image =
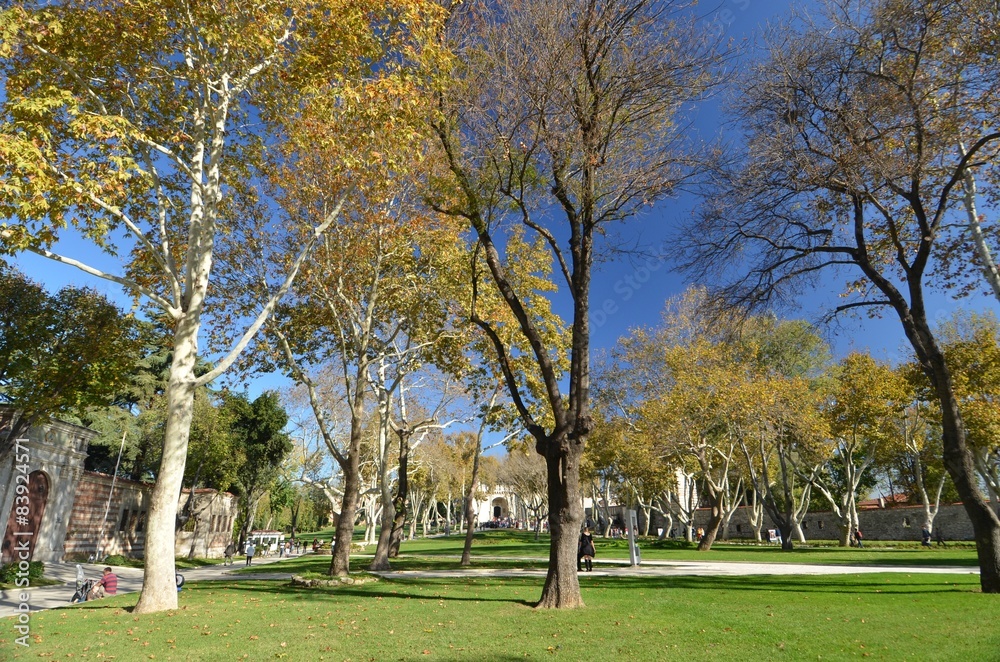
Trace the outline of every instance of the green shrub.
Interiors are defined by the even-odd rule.
[[[18,578],[19,567],[18,562],[12,562],[0,566],[0,583],[10,584],[14,584]],[[29,563],[28,574],[29,579],[39,579],[44,573],[44,563],[39,561],[33,561]]]
[[[109,566],[130,567],[134,567],[136,568],[143,567],[143,561],[140,559],[133,559],[119,554],[111,555],[104,559],[103,563]]]

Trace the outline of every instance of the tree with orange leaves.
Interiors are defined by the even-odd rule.
[[[177,607],[174,579],[174,518],[184,470],[194,392],[226,371],[264,323],[292,283],[311,248],[340,212],[339,203],[308,217],[309,227],[264,224],[269,232],[289,231],[299,239],[297,252],[269,283],[269,296],[250,319],[241,321],[230,351],[206,374],[195,375],[200,330],[213,299],[229,295],[215,286],[217,247],[248,208],[270,209],[251,177],[270,151],[298,130],[305,101],[323,99],[335,116],[364,115],[382,98],[370,92],[400,82],[439,12],[432,4],[418,1],[295,0],[249,3],[126,0],[58,3],[27,1],[0,13],[0,60],[5,96],[0,113],[0,233],[3,254],[30,251],[113,282],[162,311],[173,326],[172,362],[167,393],[168,410],[161,466],[151,500],[145,546],[144,584],[136,611],[143,614]],[[69,227],[121,262],[123,274],[110,273],[55,251],[55,243]],[[362,141],[355,141],[343,166],[361,166],[375,157]]]

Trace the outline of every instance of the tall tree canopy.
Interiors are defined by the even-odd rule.
[[[289,419],[276,392],[265,392],[253,401],[242,394],[228,394],[224,396],[225,409],[231,418],[231,433],[233,437],[233,449],[241,458],[235,470],[235,485],[239,494],[240,515],[242,524],[239,541],[242,546],[253,526],[255,512],[258,501],[277,476],[279,467],[292,450],[292,441],[284,429]]]
[[[580,458],[593,425],[590,409],[590,274],[602,234],[610,225],[637,214],[644,206],[668,195],[685,175],[683,142],[678,117],[684,106],[704,95],[713,83],[714,44],[705,44],[676,2],[619,0],[598,3],[584,0],[556,3],[540,0],[453,3],[445,41],[458,57],[442,72],[439,105],[432,124],[440,146],[438,195],[431,202],[441,212],[464,219],[476,237],[492,281],[530,347],[529,356],[542,388],[537,396],[551,415],[551,424],[532,413],[531,395],[520,388],[511,365],[513,352],[481,311],[471,318],[490,338],[518,414],[547,464],[551,551],[540,607],[582,607],[576,568],[576,544],[584,516],[579,495]],[[504,237],[513,223],[545,240],[572,301],[571,350],[567,392],[563,392],[554,345],[530,316],[526,292],[517,288],[502,257]]]
[[[277,0],[263,3],[189,2],[185,0],[71,1],[56,3],[27,1],[0,13],[0,66],[7,94],[0,112],[0,231],[4,252],[31,251],[113,281],[162,309],[174,331],[163,453],[149,512],[143,589],[136,611],[143,613],[175,608],[173,519],[184,470],[195,389],[224,373],[258,330],[291,283],[313,244],[341,210],[338,204],[326,210],[302,232],[293,219],[265,224],[269,233],[306,234],[288,267],[269,285],[274,289],[262,310],[241,325],[237,341],[209,372],[198,377],[194,371],[203,316],[215,291],[210,289],[217,242],[231,235],[233,216],[271,207],[262,198],[275,189],[256,185],[255,175],[271,149],[302,130],[309,100],[324,99],[327,110],[348,116],[367,113],[382,96],[368,93],[410,66],[419,35],[434,7],[418,0],[363,2],[355,0]],[[68,226],[123,262],[123,274],[110,274],[53,251],[55,241]],[[359,140],[344,165],[362,165],[380,157]]]
[[[52,295],[17,271],[0,262],[0,381],[0,402],[10,407],[0,428],[0,458],[5,457],[17,436],[21,435],[35,422],[54,415],[84,416],[87,408],[109,403],[124,386],[132,367],[139,355],[139,329],[131,315],[125,315],[103,296],[93,290],[69,286]]]

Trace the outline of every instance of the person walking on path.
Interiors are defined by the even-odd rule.
[[[248,542],[245,550],[246,556],[246,566],[250,566],[255,553],[256,549],[253,542]]]
[[[229,566],[233,565],[233,557],[235,553],[235,545],[231,540],[226,547],[224,551],[224,565]]]
[[[857,548],[863,548],[863,535],[859,528],[855,528],[854,535],[855,540]]]
[[[592,571],[592,560],[595,555],[595,549],[592,535],[590,532],[589,527],[585,527],[580,537],[578,548],[578,571],[582,570],[580,563],[582,560],[586,567],[586,571]]]

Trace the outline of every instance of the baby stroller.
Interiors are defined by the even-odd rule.
[[[96,583],[96,580],[85,578],[84,572],[81,566],[77,563],[76,586],[76,591],[71,599],[71,603],[77,603],[89,600],[90,593]]]

